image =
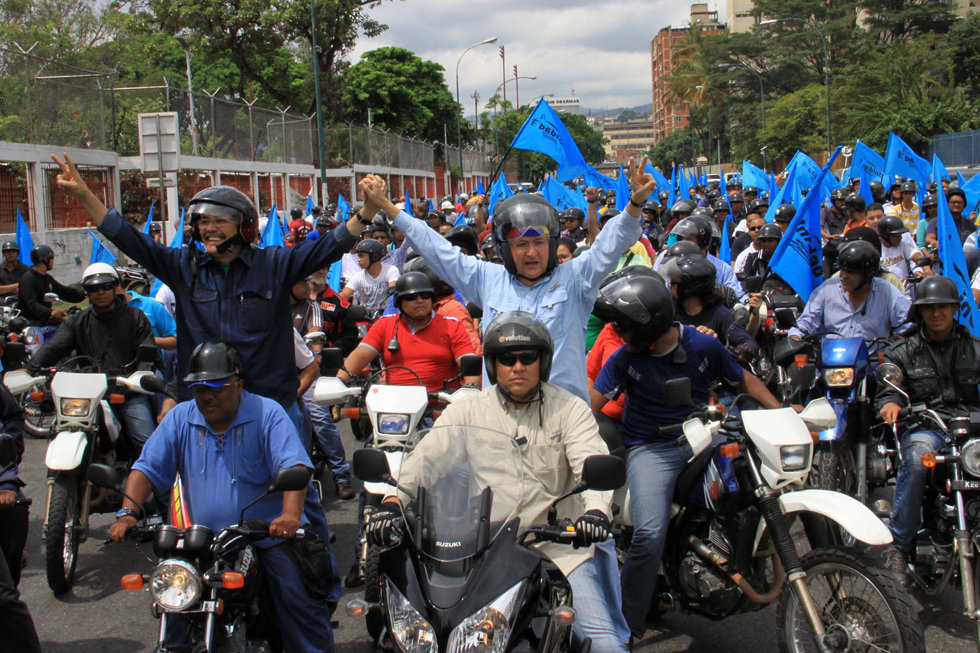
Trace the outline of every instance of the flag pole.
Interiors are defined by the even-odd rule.
[[[498,164],[496,169],[489,179],[491,184],[495,181],[497,176],[500,171],[505,160],[508,155],[513,148],[513,140],[508,147],[505,153],[501,158]]]

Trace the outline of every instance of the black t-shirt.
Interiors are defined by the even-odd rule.
[[[29,268],[19,261],[15,261],[15,266],[13,270],[8,269],[7,264],[0,265],[0,285],[9,285],[19,283],[22,276]],[[16,295],[16,291],[10,293],[0,294],[0,299],[10,296]]]

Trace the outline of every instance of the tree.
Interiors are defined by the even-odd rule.
[[[972,13],[967,18],[957,21],[949,31],[947,43],[954,49],[954,71],[956,83],[966,88],[973,101],[980,101],[980,41],[977,37],[980,32],[980,13]]]
[[[650,163],[662,171],[669,171],[674,164],[682,164],[689,166],[694,164],[697,150],[699,145],[697,135],[689,126],[681,130],[675,131],[660,141],[650,153]]]
[[[901,39],[911,39],[925,34],[946,33],[956,19],[950,4],[928,0],[861,0],[859,7],[866,13],[862,24],[882,43],[888,43]]]
[[[443,67],[437,63],[423,60],[410,51],[395,47],[385,47],[365,53],[360,62],[351,67],[344,79],[342,93],[345,119],[354,122],[363,122],[370,107],[374,124],[407,135],[432,141],[444,139],[444,125],[449,127],[450,141],[455,142],[457,119],[463,122],[463,143],[474,142],[474,133],[468,122],[462,119],[463,108],[457,104],[446,84]]]
[[[808,152],[817,152],[826,148],[825,91],[823,84],[812,84],[804,88],[781,97],[767,110],[767,157],[769,161],[784,159],[788,161],[797,150]]]
[[[634,111],[630,110],[625,110],[618,114],[615,120],[616,123],[625,123],[631,120],[639,119],[643,117],[642,115]]]

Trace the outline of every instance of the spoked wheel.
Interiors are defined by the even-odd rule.
[[[369,603],[380,603],[381,598],[380,577],[380,548],[369,544],[364,569],[365,588],[364,593],[364,600]],[[387,639],[385,635],[386,624],[384,610],[379,607],[372,607],[365,616],[367,630],[376,646],[383,650],[387,649],[383,640]]]
[[[851,496],[856,495],[856,465],[852,449],[846,442],[834,441],[817,443],[811,471],[805,484],[810,487],[838,492]],[[825,538],[820,545],[854,547],[855,539],[835,521],[827,518],[812,516]]]
[[[57,594],[69,591],[73,583],[79,544],[78,532],[80,512],[78,486],[75,478],[67,474],[59,474],[55,479],[52,487],[47,527],[45,532],[46,570],[49,587]]]
[[[50,402],[32,400],[30,392],[24,394],[21,400],[21,407],[24,412],[24,432],[29,436],[36,439],[47,439],[51,437],[56,415],[53,410],[45,410],[45,404]]]
[[[926,649],[922,627],[912,601],[894,575],[878,567],[867,557],[852,550],[837,548],[814,550],[803,556],[802,565],[807,575],[806,582],[825,630],[828,650],[837,653],[924,653]],[[778,646],[782,653],[802,653],[818,651],[809,623],[793,589],[787,585],[778,599],[776,615]]]

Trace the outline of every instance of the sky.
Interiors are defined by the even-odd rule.
[[[513,65],[517,63],[520,76],[537,76],[537,80],[519,80],[522,105],[539,95],[578,96],[582,107],[609,108],[641,105],[651,103],[650,41],[664,25],[687,26],[690,2],[681,3],[658,0],[385,0],[381,5],[368,10],[375,19],[389,26],[387,31],[377,38],[361,37],[350,59],[355,64],[364,52],[387,46],[405,47],[425,59],[440,63],[445,69],[450,90],[455,94],[455,70],[460,54],[471,45],[495,36],[499,42],[474,48],[459,63],[460,101],[472,116],[474,90],[480,91],[480,111],[502,81],[503,73],[498,46],[505,45],[507,76],[513,79]],[[514,81],[507,83],[508,100],[513,101]],[[709,2],[709,9],[724,9]]]

